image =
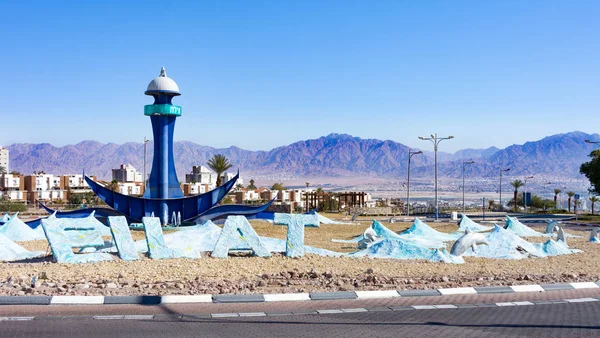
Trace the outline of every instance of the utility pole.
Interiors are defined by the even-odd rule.
[[[463,215],[465,212],[465,166],[468,165],[473,164],[476,162],[472,160],[471,161],[465,162],[463,162],[462,171],[462,209]]]

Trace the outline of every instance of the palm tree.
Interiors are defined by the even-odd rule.
[[[575,194],[575,192],[569,191],[568,193],[567,191],[568,199],[568,212],[571,212],[571,200],[572,198]]]
[[[589,197],[589,199],[590,200],[592,204],[591,205],[591,210],[593,216],[594,213],[594,205],[595,203],[600,201],[600,199],[596,196],[593,196]]]
[[[6,174],[7,172],[6,168],[4,166],[0,166],[0,174]]]
[[[554,207],[556,210],[557,206],[557,201],[558,195],[563,191],[560,189],[555,188],[554,191]]]
[[[109,189],[115,192],[119,192],[119,185],[117,180],[112,180],[108,187],[108,189]]]
[[[514,210],[517,211],[517,205],[518,205],[517,201],[518,193],[518,189],[524,185],[522,181],[518,179],[517,179],[512,182],[511,183],[514,189]]]
[[[217,175],[217,179],[216,184],[217,187],[221,186],[222,180],[221,175],[233,166],[226,157],[225,155],[219,154],[215,154],[207,163],[208,167],[215,171]]]
[[[253,178],[252,180],[251,178],[250,183],[247,188],[253,190],[257,189],[255,185],[255,182]]]

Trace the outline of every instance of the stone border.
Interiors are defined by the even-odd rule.
[[[148,305],[190,303],[247,303],[293,301],[302,301],[372,299],[378,298],[440,296],[476,294],[490,294],[552,291],[600,288],[600,281],[595,282],[579,282],[559,284],[524,285],[504,286],[448,288],[423,290],[393,290],[326,292],[275,294],[223,295],[212,295],[208,294],[194,295],[167,295],[159,296],[155,295],[139,296],[0,296],[0,305],[100,305],[109,304]]]

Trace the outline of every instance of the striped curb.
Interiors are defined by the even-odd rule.
[[[373,308],[353,308],[329,309],[294,312],[283,312],[271,313],[259,312],[225,313],[178,315],[107,315],[85,316],[43,316],[35,317],[31,316],[9,317],[0,317],[0,322],[5,321],[20,321],[43,320],[49,321],[64,320],[79,320],[83,319],[104,320],[172,320],[185,321],[238,318],[257,317],[302,316],[300,315],[328,315],[390,311],[446,310],[506,307],[531,306],[548,305],[591,302],[600,302],[599,298],[582,298],[536,301],[526,301],[468,304],[445,304],[383,307]]]
[[[503,286],[447,288],[424,290],[389,290],[367,291],[322,292],[304,293],[233,295],[213,295],[209,294],[195,295],[132,296],[0,296],[0,305],[102,305],[106,304],[115,305],[149,305],[195,303],[248,303],[271,302],[298,301],[343,300],[356,300],[379,299],[401,297],[434,297],[454,295],[495,294],[570,290],[593,289],[600,288],[600,282],[579,282],[559,284],[523,285]]]

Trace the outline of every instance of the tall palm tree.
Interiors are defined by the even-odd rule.
[[[0,166],[0,174],[6,174],[7,172],[6,168],[4,166]]]
[[[557,208],[557,200],[558,196],[562,191],[561,189],[555,188],[554,191],[554,208]]]
[[[253,178],[252,180],[251,178],[250,183],[247,188],[253,190],[257,189],[256,188],[255,184],[255,180]]]
[[[233,166],[229,161],[225,155],[219,154],[215,154],[207,163],[208,167],[217,173],[217,178],[216,185],[217,187],[221,186],[222,180],[221,175]]]
[[[569,191],[568,193],[567,191],[568,199],[568,212],[571,212],[571,200],[572,198],[575,194],[575,192]]]
[[[594,205],[595,203],[600,201],[600,198],[596,197],[598,196],[592,196],[588,199],[590,200],[592,204],[591,205],[591,210],[593,216],[594,213]]]
[[[524,185],[524,184],[521,180],[517,179],[511,182],[511,184],[514,189],[514,210],[517,211],[517,204],[518,189]]]

